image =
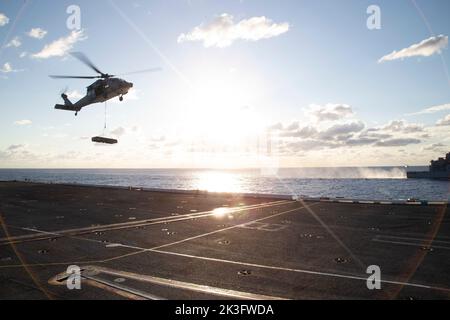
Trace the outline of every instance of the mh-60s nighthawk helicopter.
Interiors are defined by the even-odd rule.
[[[55,109],[73,111],[75,111],[75,116],[82,108],[91,104],[104,102],[118,96],[120,101],[123,101],[123,96],[133,87],[133,83],[115,77],[120,76],[134,74],[138,73],[159,71],[161,68],[154,68],[131,72],[119,75],[112,75],[101,72],[82,52],[74,52],[70,54],[75,57],[100,75],[94,76],[76,76],[54,75],[50,75],[51,78],[62,79],[99,79],[89,86],[88,85],[86,95],[77,102],[73,103],[69,100],[67,95],[64,93],[60,94],[64,101],[64,105],[58,104],[55,105]]]

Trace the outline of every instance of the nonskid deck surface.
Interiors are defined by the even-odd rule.
[[[450,228],[447,207],[441,206],[361,204],[293,201],[222,194],[178,193],[12,182],[1,182],[0,190],[0,299],[297,299],[426,299],[450,297]],[[81,267],[81,290],[68,290],[66,270],[71,264]],[[366,268],[371,265],[379,266],[381,271],[381,290],[368,290]]]

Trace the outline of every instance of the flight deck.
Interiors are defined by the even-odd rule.
[[[0,299],[276,299],[450,299],[450,221],[446,204],[413,203],[409,204],[332,201],[328,199],[306,200],[266,196],[154,190],[135,188],[100,187],[19,182],[0,182]],[[68,289],[68,266],[79,266],[81,274],[81,289]],[[378,266],[381,272],[380,289],[368,289],[368,266]]]

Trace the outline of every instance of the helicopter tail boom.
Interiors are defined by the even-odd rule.
[[[76,111],[76,112],[80,110],[80,108],[75,105],[69,100],[67,95],[64,93],[60,95],[64,101],[64,105],[60,104],[56,104],[55,107],[55,109],[71,111]]]
[[[71,105],[66,105],[56,104],[54,108],[57,109],[61,110],[74,111],[80,111],[75,106]]]

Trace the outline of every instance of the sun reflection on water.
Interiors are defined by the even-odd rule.
[[[196,182],[194,188],[198,190],[213,192],[229,192],[231,193],[242,192],[242,185],[238,174],[226,172],[209,171],[207,172],[201,172],[197,174]]]

